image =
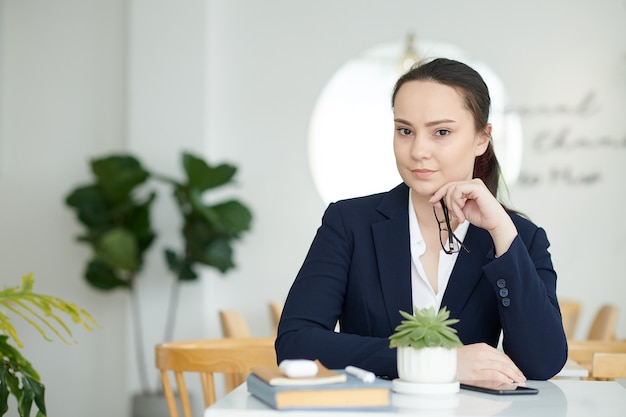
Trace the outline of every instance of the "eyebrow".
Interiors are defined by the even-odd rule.
[[[394,122],[408,125],[412,125],[413,124],[404,119],[399,118],[395,118],[394,121]]]
[[[435,126],[437,125],[450,123],[454,123],[457,121],[450,119],[439,119],[441,120],[437,120],[426,123],[426,126],[429,127]]]
[[[452,119],[439,119],[441,120],[436,120],[425,123],[427,127],[430,127],[442,124],[452,123],[456,123],[456,121]],[[394,119],[394,122],[406,124],[408,125],[412,125],[412,123],[406,120],[399,118]]]

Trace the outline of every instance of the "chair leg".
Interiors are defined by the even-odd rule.
[[[175,374],[178,390],[180,400],[184,417],[192,417],[191,404],[190,406],[189,396],[184,379],[184,376],[182,372],[175,372]]]
[[[216,402],[216,396],[214,379],[214,375],[211,373],[206,373],[204,372],[200,374],[200,376],[203,393],[205,407],[209,407],[211,405]]]
[[[161,373],[161,379],[168,409],[170,417],[179,417],[178,411],[175,398],[170,380],[167,371],[161,370],[160,375]]]

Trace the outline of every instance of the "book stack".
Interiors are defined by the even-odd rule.
[[[318,373],[315,377],[295,378],[286,377],[277,366],[272,367],[262,366],[251,368],[252,373],[247,377],[247,388],[249,392],[263,402],[275,409],[284,410],[391,410],[391,382],[378,378],[373,382],[365,382],[360,379],[339,370],[329,370],[318,361]]]

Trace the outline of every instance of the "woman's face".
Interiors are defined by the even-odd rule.
[[[484,153],[488,146],[491,126],[487,126],[487,131],[476,132],[473,115],[465,106],[463,96],[452,87],[431,81],[409,81],[402,85],[396,95],[394,106],[394,151],[398,170],[405,183],[415,192],[422,196],[429,197],[442,186],[448,182],[472,179],[475,157]]]

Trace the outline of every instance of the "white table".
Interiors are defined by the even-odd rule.
[[[540,389],[537,395],[498,396],[463,390],[456,394],[436,395],[431,396],[391,394],[394,411],[365,413],[361,412],[287,411],[279,411],[271,409],[249,394],[245,384],[239,387],[207,409],[203,417],[225,416],[230,417],[238,416],[251,417],[259,416],[312,417],[335,415],[342,417],[369,416],[375,417],[392,416],[409,413],[413,416],[458,416],[475,417],[490,416],[573,417],[624,417],[626,413],[626,389],[616,382],[561,379],[548,381],[528,381],[527,385]]]

